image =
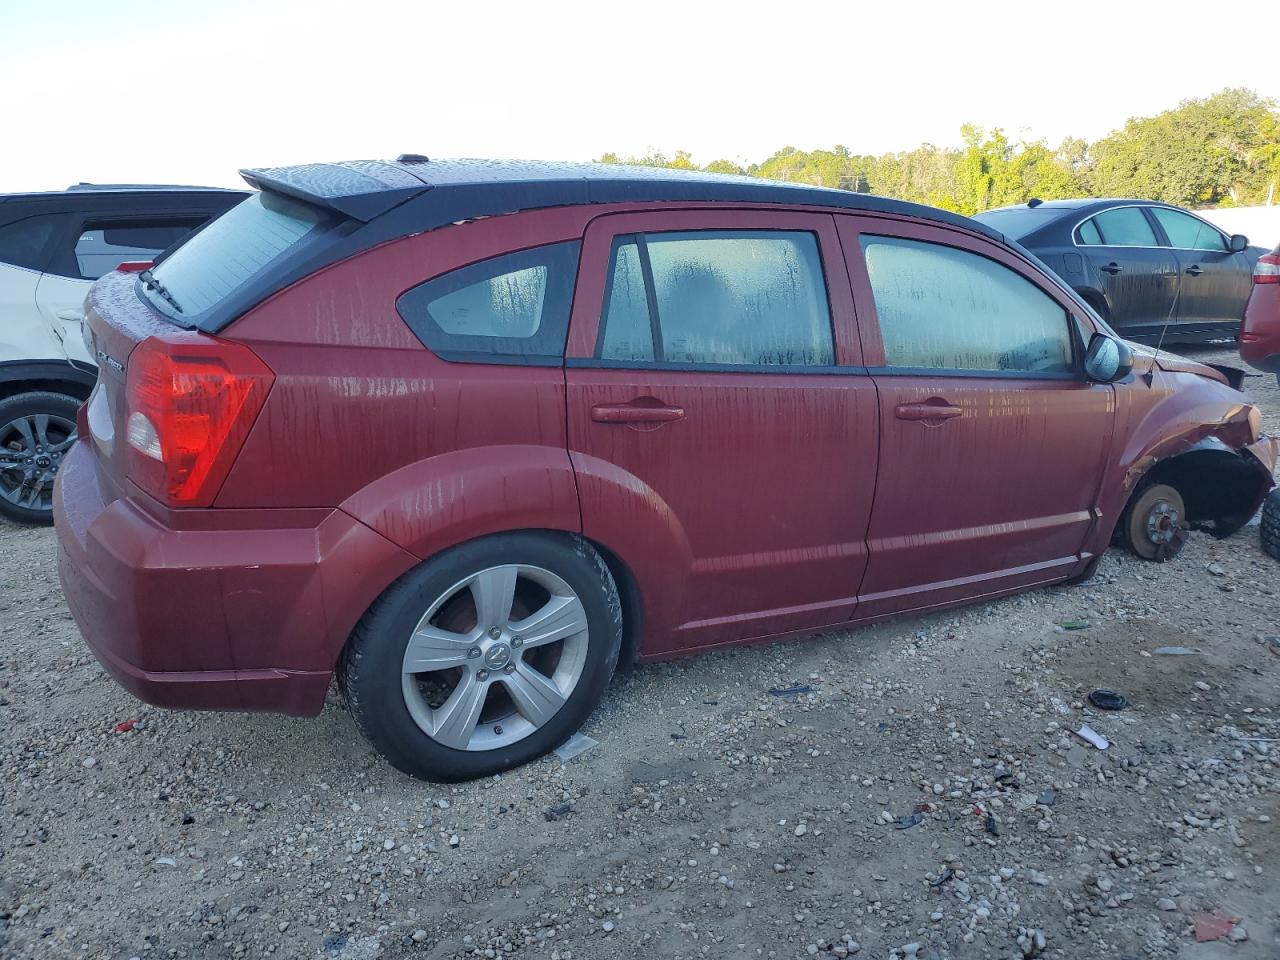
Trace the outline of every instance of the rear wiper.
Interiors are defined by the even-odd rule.
[[[176,299],[159,280],[155,278],[152,269],[146,269],[139,275],[139,279],[146,289],[155,291],[179,313],[183,312],[182,308]]]

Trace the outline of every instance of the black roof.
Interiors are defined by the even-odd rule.
[[[465,159],[423,159],[406,156],[396,161],[358,161],[242,170],[248,184],[291,196],[367,223],[395,209],[397,220],[419,231],[466,219],[537,208],[592,203],[667,201],[716,201],[808,205],[891,213],[928,219],[975,231],[1003,241],[1002,234],[976,221],[938,208],[867,194],[740,176],[614,164]]]

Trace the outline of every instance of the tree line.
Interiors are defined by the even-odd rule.
[[[963,147],[946,149],[925,143],[909,151],[876,156],[856,154],[843,146],[807,151],[786,146],[761,162],[745,165],[719,159],[698,167],[687,151],[679,150],[670,158],[660,151],[637,157],[606,153],[598,161],[746,175],[870,193],[928,204],[967,215],[1028,200],[1092,196],[1139,197],[1190,207],[1257,204],[1280,200],[1280,112],[1275,101],[1243,88],[1231,88],[1201,99],[1190,99],[1153,117],[1130,118],[1121,129],[1092,143],[1070,136],[1053,149],[1043,141],[1014,142],[999,128],[988,130],[968,123],[961,128]]]

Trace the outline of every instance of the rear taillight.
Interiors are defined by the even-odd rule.
[[[1253,274],[1253,283],[1258,284],[1275,284],[1280,283],[1280,252],[1262,255],[1256,263]]]
[[[129,355],[127,377],[126,437],[129,450],[129,477],[142,489],[173,507],[199,507],[211,504],[261,409],[275,377],[271,370],[246,346],[200,334],[177,331],[143,340]]]

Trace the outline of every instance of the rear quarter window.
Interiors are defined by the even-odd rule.
[[[499,363],[561,364],[565,345],[580,243],[573,241],[537,247],[484,260],[434,278],[405,291],[397,300],[397,311],[422,343],[444,359],[465,362]]]

